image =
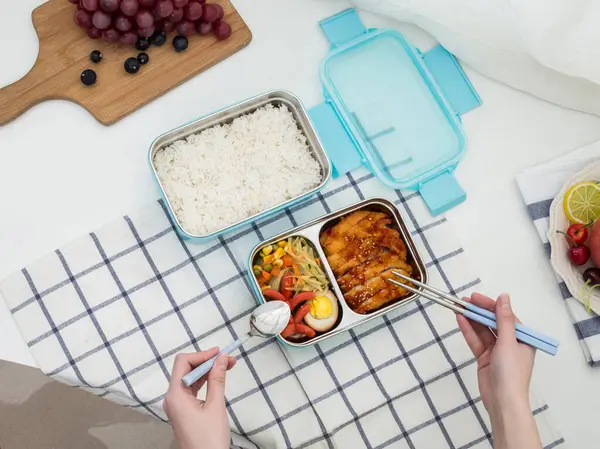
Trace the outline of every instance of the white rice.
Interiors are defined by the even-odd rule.
[[[183,229],[190,234],[206,235],[295,197],[316,187],[322,180],[320,166],[310,153],[306,140],[286,106],[275,107],[269,104],[251,113],[236,118],[229,124],[215,126],[176,142],[158,151],[154,157],[154,165],[166,194]]]

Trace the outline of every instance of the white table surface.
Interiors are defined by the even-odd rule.
[[[319,103],[321,93],[317,75],[319,62],[327,51],[327,43],[317,27],[318,20],[349,6],[344,0],[236,0],[237,7],[253,31],[254,39],[248,48],[112,126],[104,127],[78,105],[63,101],[50,101],[37,106],[0,130],[0,188],[1,196],[0,229],[0,278],[73,239],[158,197],[145,160],[148,147],[154,136],[218,108],[273,88],[285,88],[299,95],[307,107]],[[469,147],[466,159],[459,165],[458,178],[468,194],[468,201],[448,214],[491,296],[510,291],[517,312],[528,325],[550,334],[562,342],[558,357],[538,356],[536,372],[538,386],[551,405],[562,432],[572,448],[594,447],[600,439],[600,427],[596,421],[600,404],[600,370],[587,367],[540,242],[524,206],[514,180],[520,171],[600,139],[600,118],[566,110],[508,88],[466,68],[485,105],[463,117]],[[37,40],[30,24],[30,12],[41,0],[0,0],[4,39],[0,40],[0,86],[10,84],[28,71],[36,56]],[[0,359],[36,366],[4,304],[0,300]],[[422,48],[430,47],[432,40],[417,28],[362,14],[367,25],[397,27]]]

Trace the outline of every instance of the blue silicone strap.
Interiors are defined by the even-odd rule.
[[[439,44],[435,47],[423,54],[423,60],[438,85],[442,91],[446,99],[457,114],[461,115],[482,104],[481,100],[461,66],[454,56]]]
[[[453,174],[449,172],[443,172],[438,175],[425,181],[418,186],[419,192],[433,215],[438,215],[463,202],[466,198],[466,193],[458,183]]]
[[[351,8],[340,12],[321,21],[319,23],[330,43],[334,47],[344,43],[358,36],[367,32],[367,31],[362,22],[355,9]]]
[[[310,109],[308,113],[312,123],[333,165],[332,177],[338,177],[358,168],[362,165],[362,160],[351,138],[346,129],[340,120],[332,105],[327,101]]]

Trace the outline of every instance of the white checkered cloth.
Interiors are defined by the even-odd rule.
[[[518,176],[517,181],[531,217],[550,258],[550,247],[547,237],[549,226],[549,214],[550,206],[554,198],[560,191],[567,180],[591,162],[600,159],[600,141],[575,151],[552,161],[530,169]],[[572,297],[565,283],[559,278],[560,290],[586,359],[591,366],[600,366],[600,317],[593,312],[588,313],[584,305]]]
[[[225,345],[248,330],[248,315],[256,304],[248,283],[246,265],[251,248],[262,239],[368,197],[385,197],[397,203],[429,269],[431,284],[455,293],[465,293],[478,284],[446,218],[432,218],[417,193],[401,193],[386,188],[365,170],[330,182],[327,190],[304,203],[231,234],[202,245],[183,242],[175,232],[160,201],[127,216],[43,258],[0,283],[0,288],[41,370],[52,377],[165,420],[162,403],[175,353]],[[431,303],[418,301],[308,349],[283,348],[274,340],[253,339],[240,350],[237,367],[228,374],[226,401],[235,444],[242,447],[291,448],[490,448],[492,444],[488,419],[478,392],[474,362],[456,326],[452,312]],[[534,399],[532,403],[546,449],[564,445],[564,441],[547,422],[547,404]]]

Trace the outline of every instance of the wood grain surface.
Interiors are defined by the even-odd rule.
[[[224,6],[225,20],[232,26],[232,35],[227,40],[219,41],[213,36],[192,36],[187,50],[180,53],[174,51],[171,42],[176,33],[170,33],[167,42],[161,47],[152,47],[147,51],[151,61],[136,74],[126,73],[123,66],[126,59],[139,53],[134,47],[108,43],[102,40],[92,40],[73,21],[75,6],[66,0],[51,0],[32,11],[32,18],[39,40],[39,53],[33,68],[20,80],[0,90],[0,125],[6,124],[36,104],[48,99],[66,99],[81,105],[103,124],[110,125],[154,99],[248,45],[252,38],[250,30],[228,0],[211,0]],[[92,86],[85,86],[80,81],[80,73],[89,67],[97,72],[97,83]],[[90,52],[96,48],[103,53],[103,60],[97,65],[88,60]]]

